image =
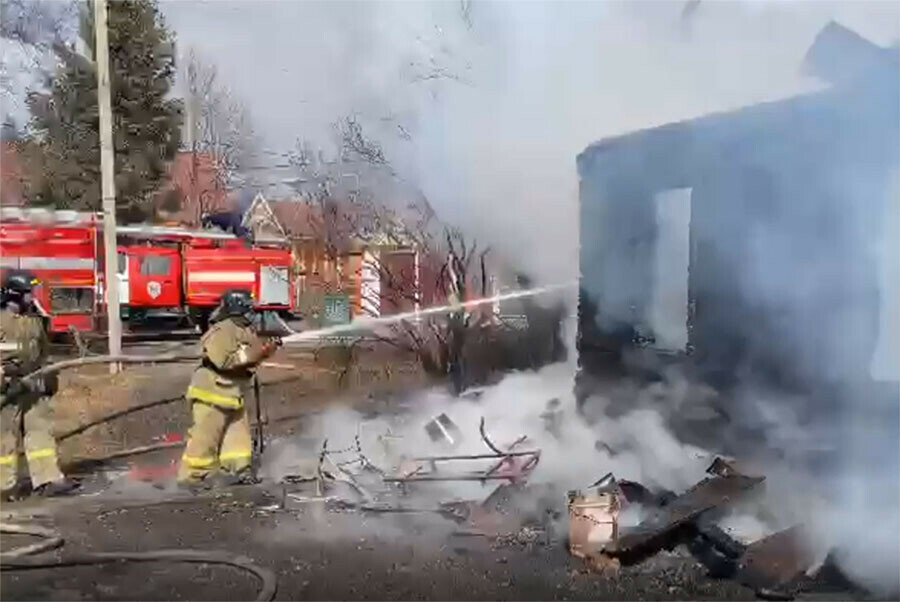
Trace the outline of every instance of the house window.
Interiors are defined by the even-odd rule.
[[[140,269],[141,275],[152,276],[165,276],[170,274],[171,266],[171,258],[167,256],[161,256],[149,255],[141,258]]]

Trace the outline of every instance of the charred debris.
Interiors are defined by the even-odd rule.
[[[706,471],[708,476],[682,493],[656,489],[608,473],[583,489],[565,492],[549,484],[530,482],[542,455],[526,434],[508,443],[497,443],[488,435],[482,419],[478,434],[485,448],[484,453],[454,453],[465,435],[445,412],[422,426],[439,453],[428,456],[394,456],[390,466],[377,466],[364,451],[358,433],[350,446],[337,448],[324,441],[315,460],[315,468],[307,473],[283,476],[280,503],[268,508],[272,511],[290,511],[309,504],[322,504],[330,512],[352,512],[382,514],[431,514],[456,524],[452,536],[485,538],[495,546],[563,545],[559,536],[562,532],[569,552],[601,577],[614,578],[623,567],[638,565],[661,553],[693,556],[714,578],[735,579],[765,599],[791,599],[826,573],[832,581],[836,570],[831,562],[817,562],[800,524],[746,544],[719,527],[719,521],[735,507],[761,493],[766,478],[743,473],[736,463],[717,456]],[[435,499],[435,483],[480,482],[488,495],[474,499]]]
[[[765,477],[742,474],[733,462],[716,457],[706,471],[709,476],[680,494],[664,490],[651,490],[637,482],[617,479],[610,472],[585,491],[572,491],[568,493],[569,551],[599,571],[615,573],[622,566],[641,563],[663,551],[672,551],[680,545],[705,566],[712,577],[735,579],[766,599],[791,599],[817,578],[822,567],[815,567],[815,558],[806,540],[803,525],[797,525],[745,545],[719,526],[718,522],[736,505],[758,494],[765,481]],[[640,509],[640,521],[632,526],[621,526],[621,519],[630,506]]]

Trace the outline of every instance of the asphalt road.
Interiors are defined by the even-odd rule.
[[[173,499],[174,493],[157,490],[148,485],[136,485],[114,494],[18,507],[20,512],[51,512],[41,522],[55,526],[67,540],[62,556],[80,551],[145,551],[157,549],[194,548],[241,554],[274,571],[279,578],[277,599],[380,599],[526,600],[754,599],[750,591],[730,581],[709,579],[704,569],[682,551],[661,554],[641,565],[622,569],[617,576],[604,576],[586,569],[579,560],[569,557],[563,538],[546,533],[532,538],[491,538],[453,535],[456,524],[434,515],[380,515],[327,511],[321,503],[287,503],[287,509],[278,509],[280,489],[234,487],[214,498]],[[252,599],[256,592],[253,578],[232,568],[168,563],[137,564],[117,563],[105,566],[4,572],[0,576],[4,600],[221,600]],[[4,537],[3,548],[17,543]]]

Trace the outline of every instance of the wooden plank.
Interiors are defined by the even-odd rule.
[[[705,512],[727,504],[736,499],[763,481],[764,477],[752,477],[741,475],[729,475],[705,479],[664,506],[654,509],[648,517],[637,526],[623,531],[619,538],[604,547],[604,551],[611,555],[625,555],[647,550],[657,544],[676,529],[692,522]]]
[[[754,542],[748,546],[741,560],[737,580],[756,591],[780,591],[788,588],[811,567],[814,561],[814,557],[810,548],[804,538],[801,526],[794,526]]]

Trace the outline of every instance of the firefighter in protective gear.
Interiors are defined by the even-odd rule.
[[[225,293],[210,319],[213,324],[201,339],[203,359],[193,375],[186,396],[191,405],[193,422],[179,471],[178,482],[185,484],[198,484],[219,471],[231,482],[252,482],[254,478],[252,468],[252,438],[244,400],[254,377],[255,368],[281,344],[278,339],[263,339],[257,335],[253,322],[253,307],[251,293],[241,290],[233,290]]]
[[[40,368],[46,360],[48,345],[44,319],[40,307],[33,298],[33,287],[40,283],[31,273],[11,270],[3,280],[0,296],[0,343],[2,347],[2,392],[0,398],[0,478],[4,498],[11,498],[22,492],[18,477],[21,463],[20,450],[24,447],[24,455],[34,492],[43,495],[57,495],[69,492],[77,486],[65,478],[59,468],[56,442],[51,432],[52,424],[51,396],[57,391],[56,376],[48,376],[30,383],[23,382],[22,377]]]

